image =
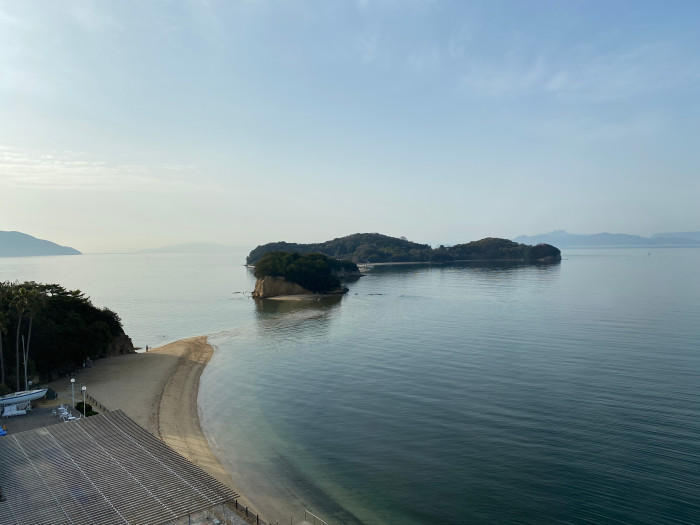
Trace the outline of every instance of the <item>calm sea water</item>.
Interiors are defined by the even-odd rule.
[[[0,260],[0,278],[56,281],[83,289],[97,303],[118,310],[137,346],[206,333],[218,349],[201,379],[200,406],[204,426],[241,491],[273,520],[298,522],[304,505],[334,523],[699,523],[700,511],[700,249],[612,249],[567,251],[561,265],[544,267],[381,268],[350,285],[350,293],[340,300],[299,303],[267,301],[259,305],[239,292],[252,290],[253,278],[241,265],[244,253],[209,256],[179,255],[111,255]]]

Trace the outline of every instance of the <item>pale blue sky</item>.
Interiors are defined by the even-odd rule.
[[[359,231],[376,231],[434,244],[472,240],[488,235],[508,237],[562,228],[577,232],[615,231],[641,234],[700,229],[700,2],[586,1],[325,1],[58,2],[0,1],[0,229],[15,229],[91,251],[124,250],[197,240],[249,245],[275,240],[318,241]]]

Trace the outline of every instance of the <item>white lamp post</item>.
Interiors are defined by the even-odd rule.
[[[75,408],[74,390],[75,378],[71,378],[70,380],[71,384],[72,397],[72,401],[71,410]]]
[[[85,402],[86,389],[87,389],[85,385],[84,384],[81,388],[83,395],[83,416],[86,417],[86,400]]]

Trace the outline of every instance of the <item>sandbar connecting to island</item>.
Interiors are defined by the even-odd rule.
[[[123,355],[97,360],[93,368],[83,369],[76,377],[75,401],[82,401],[80,386],[85,384],[90,395],[110,410],[121,409],[136,422],[221,482],[236,490],[230,477],[210,448],[208,441],[200,426],[197,402],[200,376],[215,350],[208,343],[205,335],[180,340],[143,353]],[[71,402],[71,389],[68,379],[62,378],[49,385],[59,393],[61,403]],[[242,495],[238,501],[254,510],[249,501]]]

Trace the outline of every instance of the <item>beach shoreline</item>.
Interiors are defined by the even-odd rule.
[[[199,336],[179,340],[145,352],[116,356],[97,360],[92,368],[83,369],[76,375],[75,392],[75,402],[82,400],[81,386],[85,385],[89,395],[109,410],[120,409],[140,425],[221,482],[237,491],[230,476],[213,451],[200,423],[198,404],[199,383],[201,375],[214,352],[214,348],[208,343],[206,336]],[[49,386],[58,392],[60,402],[71,403],[71,387],[67,377],[52,382]],[[249,500],[242,495],[238,501],[257,513]]]
[[[335,297],[343,295],[341,294],[297,294],[293,295],[284,295],[269,297],[262,299],[257,299],[260,300],[283,301],[320,301],[329,297]]]

